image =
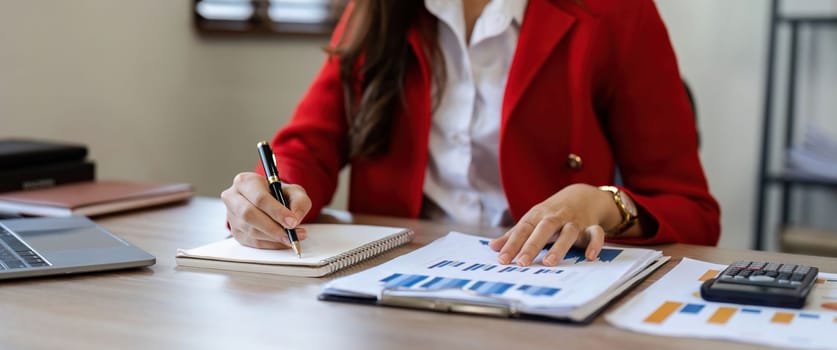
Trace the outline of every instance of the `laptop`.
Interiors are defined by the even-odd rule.
[[[153,265],[156,261],[155,257],[125,241],[82,215],[69,217],[27,218],[0,220],[0,279],[6,279],[99,271],[148,266]]]

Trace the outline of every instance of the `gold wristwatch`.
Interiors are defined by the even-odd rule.
[[[618,188],[613,186],[600,186],[599,189],[611,193],[616,204],[622,216],[622,221],[614,227],[605,231],[607,237],[617,237],[620,235],[638,221],[638,213],[637,208],[630,196]]]

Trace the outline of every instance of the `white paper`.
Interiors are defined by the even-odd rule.
[[[799,173],[811,176],[822,177],[832,179],[837,179],[837,140],[826,132],[820,127],[814,123],[808,123],[806,129],[803,141],[799,144],[788,149],[786,157],[786,168],[792,173]]]
[[[605,247],[599,261],[587,261],[577,256],[564,260],[555,267],[547,267],[539,264],[545,252],[539,255],[531,266],[524,268],[514,265],[502,265],[497,262],[497,253],[487,246],[488,238],[452,232],[445,236],[418,250],[371,269],[332,281],[324,288],[329,292],[336,292],[355,295],[379,296],[384,289],[398,289],[399,295],[472,301],[483,301],[487,298],[504,301],[527,313],[557,316],[564,315],[570,310],[592,300],[641,270],[651,261],[661,256],[661,252],[647,249]]]
[[[307,230],[308,235],[306,239],[300,242],[303,253],[300,259],[292,249],[277,250],[257,249],[244,246],[232,238],[191,249],[178,249],[177,256],[239,262],[266,264],[312,266],[320,266],[326,264],[328,260],[349,252],[354,249],[362,248],[372,243],[400,233],[407,230],[403,228],[380,226],[332,224],[309,224],[301,226]]]
[[[801,348],[837,348],[837,274],[820,273],[818,281],[808,298],[806,305],[803,309],[792,309],[710,302],[704,301],[699,294],[702,279],[713,276],[727,266],[684,258],[681,263],[647,289],[606,316],[606,320],[615,326],[635,331],[659,335],[724,339],[773,346]],[[663,312],[664,305],[670,306],[670,314]]]

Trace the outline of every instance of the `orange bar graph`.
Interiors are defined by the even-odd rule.
[[[649,323],[655,323],[659,324],[665,321],[668,317],[679,309],[684,303],[676,302],[666,301],[658,308],[648,316],[645,318],[644,322]]]
[[[728,307],[719,307],[710,317],[707,322],[715,324],[726,324],[736,312],[738,308]]]
[[[719,274],[720,270],[707,270],[699,279],[699,281],[703,282],[707,280],[715,277]]]
[[[821,278],[817,278],[819,279],[816,279],[816,284],[823,284],[825,283],[825,279]]]
[[[774,323],[790,324],[794,317],[794,313],[780,312],[776,312],[772,318],[770,322]]]

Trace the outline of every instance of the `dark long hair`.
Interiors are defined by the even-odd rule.
[[[350,157],[373,157],[387,151],[394,117],[405,106],[404,83],[407,73],[418,61],[407,40],[407,34],[410,28],[417,27],[424,43],[423,53],[432,61],[440,58],[436,36],[435,21],[426,11],[423,0],[356,0],[342,36],[335,47],[330,49],[331,53],[338,55],[346,108],[350,153]],[[443,79],[435,68],[434,79]]]

